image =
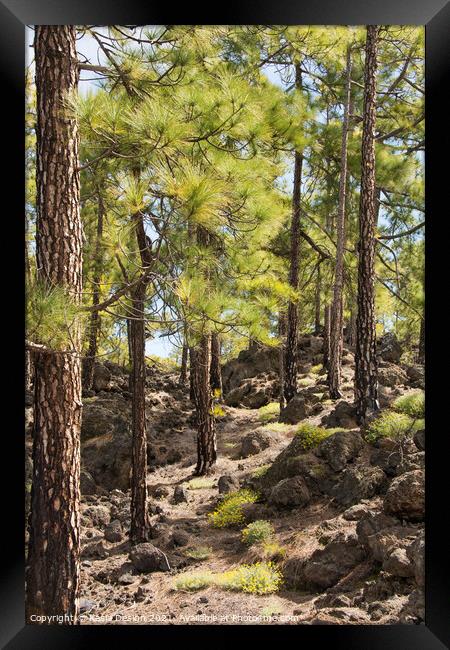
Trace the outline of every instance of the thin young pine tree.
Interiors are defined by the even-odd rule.
[[[328,372],[328,380],[331,399],[338,399],[343,396],[340,389],[341,381],[341,375],[343,340],[343,297],[344,275],[344,253],[346,236],[345,227],[345,218],[347,182],[347,157],[350,97],[351,93],[351,81],[352,59],[351,47],[347,47],[346,78],[342,134],[338,208],[336,227],[336,256],[333,298],[330,315],[329,353]]]
[[[79,502],[81,401],[81,325],[77,320],[72,327],[66,349],[55,351],[48,349],[35,352],[35,390],[33,444],[33,471],[29,541],[26,574],[26,617],[29,622],[32,615],[67,615],[69,624],[78,623],[80,532]],[[82,284],[82,226],[80,216],[80,184],[78,166],[78,129],[76,120],[65,107],[66,99],[78,90],[79,71],[76,50],[76,29],[72,26],[43,26],[36,26],[35,47],[37,103],[37,223],[36,246],[37,280],[49,290],[64,289],[71,303],[76,305],[81,302]]]
[[[364,422],[368,414],[378,409],[378,392],[376,342],[375,297],[375,230],[376,226],[375,175],[375,140],[377,49],[379,26],[369,25],[367,29],[364,81],[363,129],[362,140],[360,208],[359,210],[358,279],[355,364],[355,401],[357,416],[360,422]]]
[[[215,395],[218,391],[219,397],[220,397],[222,393],[222,375],[220,361],[220,341],[219,336],[216,332],[211,335],[211,357],[210,380],[211,389]]]
[[[292,214],[290,234],[291,241],[290,256],[289,283],[294,290],[298,290],[299,282],[299,262],[300,240],[300,210],[303,156],[301,152],[295,150],[294,167],[294,177],[292,207]],[[284,368],[284,397],[287,405],[297,392],[297,357],[298,335],[298,303],[290,300],[287,311]],[[295,86],[299,91],[302,87],[302,74],[300,64],[295,65]]]

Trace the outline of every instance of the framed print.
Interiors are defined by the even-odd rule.
[[[446,648],[449,644],[447,537],[445,533],[446,437],[437,417],[444,410],[446,382],[435,380],[445,345],[442,310],[446,276],[437,267],[447,256],[436,251],[445,214],[439,203],[446,186],[446,146],[449,7],[441,0],[415,6],[407,2],[278,4],[221,7],[214,14],[191,7],[171,12],[137,3],[29,3],[7,0],[0,5],[6,148],[5,222],[21,254],[13,256],[14,272],[4,274],[8,350],[15,350],[8,371],[17,381],[15,416],[24,437],[6,433],[8,466],[14,467],[4,494],[8,525],[2,585],[2,640],[4,648],[85,647],[116,635],[183,642],[186,631],[205,643],[207,636],[263,632],[272,640],[288,635],[305,643],[320,641],[356,648]]]

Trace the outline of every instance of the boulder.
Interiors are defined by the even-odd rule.
[[[356,408],[351,404],[344,400],[340,400],[335,407],[327,416],[323,417],[321,422],[330,428],[339,427],[347,429],[356,429],[358,425],[356,419]]]
[[[389,387],[393,388],[394,387],[408,384],[408,377],[405,371],[401,367],[394,364],[388,363],[383,363],[383,365],[380,364],[378,371],[378,378],[380,385]]]
[[[263,450],[269,447],[271,443],[271,436],[267,433],[260,430],[256,430],[246,435],[242,440],[241,447],[241,456],[245,458],[249,456],[255,455],[259,453]]]
[[[254,377],[263,374],[278,374],[279,368],[279,355],[278,350],[272,347],[264,347],[262,346],[255,350],[244,350],[240,352],[237,358],[229,361],[222,366],[222,379],[224,392],[226,396],[231,391],[239,386],[246,379]]]
[[[424,531],[420,531],[414,542],[408,547],[407,552],[408,556],[412,563],[414,568],[414,574],[417,585],[422,588],[425,586],[425,538]]]
[[[414,567],[408,556],[405,548],[394,548],[385,558],[382,565],[384,571],[392,575],[402,577],[410,577],[414,575]]]
[[[354,539],[350,538],[345,541],[338,541],[329,543],[324,549],[317,549],[311,556],[305,565],[304,572],[304,576],[306,583],[314,587],[325,589],[334,585],[345,576],[360,563],[364,560],[365,556],[364,550]]]
[[[377,351],[379,356],[385,361],[395,363],[399,363],[402,353],[402,348],[395,334],[391,332],[387,332],[387,333],[380,337],[377,342]]]
[[[135,570],[140,573],[146,573],[158,571],[170,571],[170,566],[166,555],[159,549],[154,546],[150,543],[144,542],[133,547],[129,554],[129,558],[132,563]]]
[[[106,526],[104,535],[106,540],[110,542],[118,542],[122,541],[123,537],[123,533],[121,523],[119,520],[115,519]]]
[[[331,435],[319,444],[316,451],[317,455],[325,459],[334,471],[340,471],[344,469],[348,463],[354,460],[359,454],[364,446],[364,442],[359,431],[342,431]]]
[[[404,366],[407,375],[409,380],[412,387],[424,389],[425,385],[425,373],[423,365],[416,364],[414,365],[408,365]]]
[[[423,520],[425,512],[425,496],[424,471],[419,469],[407,472],[395,478],[390,485],[386,493],[384,500],[384,509],[386,513],[401,518],[413,521],[419,521]]]
[[[337,608],[332,608],[322,609],[309,620],[309,624],[314,625],[367,625],[371,622],[369,617],[366,612],[359,608],[355,607],[341,607]]]
[[[295,436],[287,446],[276,458],[265,474],[260,478],[261,487],[263,490],[271,488],[282,479],[295,476],[301,472],[298,457],[303,456],[308,453],[304,448],[302,440],[300,436]],[[321,460],[317,459],[316,463],[320,464]],[[309,461],[314,463],[314,458]]]
[[[82,513],[82,521],[95,527],[96,528],[103,528],[109,523],[110,519],[110,513],[109,509],[104,505],[98,504],[96,505],[90,505],[83,508]]]
[[[187,489],[182,485],[177,485],[174,490],[173,499],[174,503],[177,504],[185,502],[188,502],[188,496]]]
[[[310,494],[304,479],[300,475],[292,478],[288,478],[281,481],[271,490],[268,500],[269,503],[278,507],[292,507],[305,506],[310,500]]]
[[[420,451],[425,451],[425,429],[419,429],[414,435],[413,439],[416,446]]]
[[[331,494],[339,504],[348,507],[357,503],[363,499],[371,498],[377,494],[381,493],[387,486],[387,482],[385,474],[380,468],[374,467],[357,467],[344,470],[341,481],[333,488]]]
[[[356,530],[359,542],[366,550],[373,559],[383,564],[395,549],[404,549],[408,551],[408,548],[417,536],[417,528],[413,526],[402,526],[399,520],[395,518],[379,512],[370,512],[357,523]],[[395,557],[391,559],[393,563],[399,559]]]
[[[280,414],[280,422],[291,424],[295,424],[306,418],[310,413],[310,409],[306,401],[304,396],[296,395],[291,400],[284,409],[283,408]]]
[[[112,374],[110,369],[104,364],[100,363],[94,363],[93,382],[93,387],[94,391],[99,392],[103,390],[107,390],[109,387]]]
[[[220,494],[226,494],[235,491],[239,490],[239,482],[237,478],[233,476],[229,475],[224,475],[219,478],[218,483],[218,489]]]

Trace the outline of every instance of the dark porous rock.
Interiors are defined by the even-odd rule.
[[[416,446],[420,451],[425,451],[425,429],[422,429],[417,431],[414,435],[413,439]]]
[[[115,519],[109,523],[105,529],[104,535],[106,540],[110,542],[118,542],[122,541],[123,537],[123,533],[121,523],[119,520]]]
[[[220,494],[226,494],[235,491],[239,490],[239,482],[237,478],[233,476],[229,475],[224,475],[219,478],[218,483],[218,490]]]
[[[424,623],[425,619],[425,597],[423,589],[416,589],[407,595],[404,606],[399,614],[398,621],[401,624],[415,624],[415,625]]]
[[[342,513],[342,517],[347,521],[358,521],[364,517],[370,510],[368,505],[359,503],[352,506]]]
[[[377,342],[378,354],[384,361],[395,363],[399,363],[402,353],[402,348],[395,334],[391,332],[387,332],[387,333],[380,337]]]
[[[339,504],[348,507],[357,503],[363,499],[367,499],[383,492],[387,486],[387,481],[385,473],[379,468],[375,467],[355,467],[344,470],[341,481],[334,487],[331,493]]]
[[[148,573],[158,571],[170,571],[170,566],[166,555],[159,549],[154,546],[150,543],[144,542],[133,547],[129,554],[129,557],[136,571],[140,573]]]
[[[222,366],[222,375],[223,387],[225,395],[240,385],[244,380],[264,374],[278,373],[279,369],[279,357],[278,350],[272,347],[267,347],[261,346],[253,350],[244,350],[239,353],[237,359],[233,359]]]
[[[414,574],[414,566],[408,556],[405,548],[394,548],[385,558],[382,565],[383,571],[399,577],[412,577]]]
[[[420,531],[415,540],[407,549],[407,553],[414,567],[414,574],[416,582],[419,587],[423,588],[425,584],[425,540],[424,531]]]
[[[357,429],[356,410],[355,406],[344,400],[340,400],[337,404],[335,408],[326,416],[322,418],[322,424],[326,425],[329,428],[340,427],[347,429]]]
[[[418,452],[407,456],[404,456],[397,469],[397,476],[416,470],[425,470],[425,452]]]
[[[189,534],[185,530],[178,529],[173,532],[171,538],[171,545],[177,547],[183,547],[189,544],[190,538]]]
[[[329,465],[323,460],[318,457],[314,453],[310,452],[305,454],[297,456],[287,459],[286,464],[287,465],[288,477],[301,476],[304,478],[309,489],[314,492],[318,492],[328,494],[332,488],[336,481],[336,475],[330,469]]]
[[[80,489],[82,495],[95,495],[97,492],[97,486],[91,474],[83,468],[80,472]]]
[[[333,586],[365,559],[365,550],[351,537],[343,542],[337,541],[329,543],[324,549],[316,549],[307,562],[304,569],[304,577],[306,582],[312,586],[324,589]]]
[[[93,380],[93,387],[96,392],[100,392],[109,388],[112,374],[110,369],[103,364],[99,363],[95,363],[94,367]]]
[[[99,559],[104,559],[109,556],[109,552],[105,547],[102,541],[97,542],[93,542],[86,545],[82,551],[81,555],[83,558],[88,557]]]
[[[326,460],[333,470],[338,471],[343,470],[349,462],[353,461],[359,454],[364,446],[364,442],[359,431],[342,431],[331,435],[320,443],[315,453]]]
[[[241,447],[241,456],[245,458],[249,456],[255,455],[259,453],[263,450],[269,447],[271,443],[271,437],[268,433],[261,431],[256,430],[246,435],[242,440]]]
[[[363,546],[374,560],[381,563],[385,561],[394,550],[399,549],[408,549],[417,536],[417,527],[412,525],[410,526],[403,526],[398,519],[382,513],[370,512],[358,522],[356,529],[359,543]],[[397,558],[393,558],[393,563]]]
[[[321,610],[308,622],[312,625],[334,625],[338,624],[343,625],[366,625],[371,623],[369,617],[365,611],[356,607],[340,607],[338,608],[329,608]]]
[[[149,492],[151,496],[157,499],[165,498],[169,495],[169,491],[168,488],[163,485],[158,485],[156,486],[152,486],[149,488]]]
[[[167,456],[166,460],[168,464],[173,464],[181,461],[182,459],[182,455],[180,451],[178,450],[171,450],[167,455]]]
[[[298,472],[297,463],[294,459],[307,453],[304,447],[304,443],[300,436],[295,436],[282,452],[281,451],[267,471],[260,479],[261,487],[263,490],[271,487],[277,483],[282,479],[295,476]],[[321,462],[317,458],[317,463]]]
[[[414,365],[406,365],[405,367],[406,373],[410,381],[411,386],[416,388],[420,388],[424,389],[425,383],[425,374],[423,365],[416,364]]]
[[[394,364],[384,363],[382,366],[381,363],[378,372],[378,377],[380,385],[390,387],[392,388],[397,386],[408,385],[408,377],[405,371],[401,367]]]
[[[110,519],[110,512],[108,508],[104,505],[99,504],[97,505],[90,505],[82,510],[82,521],[88,522],[93,526],[97,528],[103,528],[109,523]]]
[[[405,473],[395,478],[392,482],[388,489],[384,499],[384,509],[386,513],[401,518],[413,521],[419,521],[423,520],[425,512],[425,495],[424,474],[424,470],[414,470]]]
[[[187,502],[188,502],[188,496],[187,489],[182,485],[177,485],[174,490],[173,498],[173,502],[176,504]]]
[[[280,414],[280,422],[288,424],[295,424],[306,418],[310,413],[310,408],[304,396],[296,395],[291,400],[284,409],[283,408]]]
[[[343,594],[327,593],[322,596],[318,598],[314,601],[314,606],[317,608],[342,607],[351,607],[352,603],[349,597]]]
[[[271,490],[268,501],[269,503],[278,507],[296,507],[306,505],[310,500],[310,493],[304,479],[300,475],[292,478],[288,478],[281,481]]]

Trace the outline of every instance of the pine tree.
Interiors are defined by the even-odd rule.
[[[355,376],[355,401],[358,418],[363,422],[369,413],[378,409],[378,392],[376,342],[375,299],[374,285],[375,281],[375,239],[376,217],[375,192],[375,145],[376,85],[378,26],[368,25],[367,31],[364,90],[363,127],[361,165],[361,181],[358,254],[358,294],[357,299],[358,309],[356,325]]]
[[[76,623],[78,618],[80,531],[79,501],[81,397],[80,326],[76,317],[62,350],[35,347],[33,458],[33,475],[29,542],[26,575],[26,616],[28,621],[33,614],[49,616],[65,614],[69,616],[68,623]],[[78,142],[77,124],[66,105],[68,96],[77,92],[79,73],[75,47],[76,31],[73,26],[37,26],[35,45],[37,104],[37,225],[36,242],[37,282],[49,292],[61,291],[74,307],[81,302],[82,280],[82,230],[79,201]]]

